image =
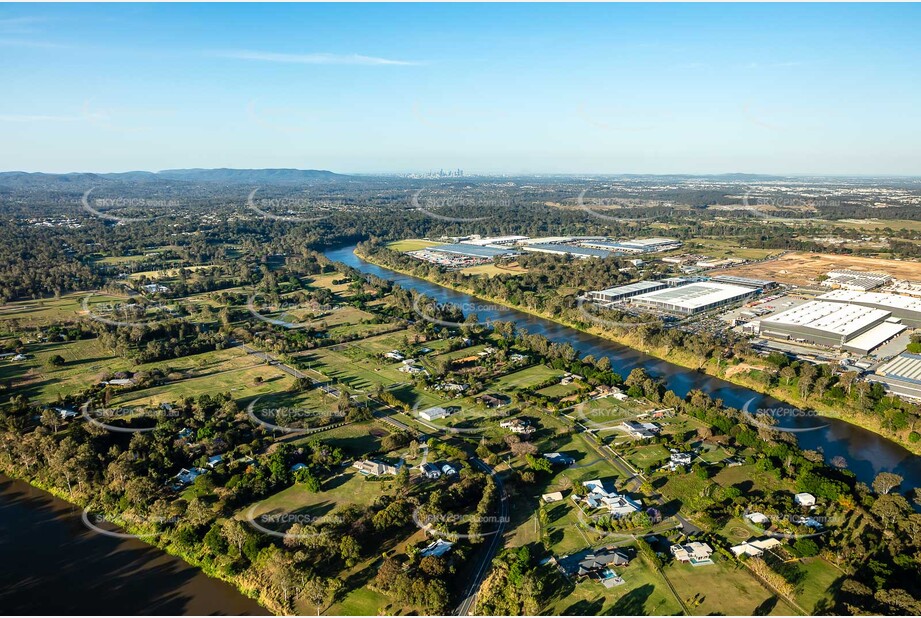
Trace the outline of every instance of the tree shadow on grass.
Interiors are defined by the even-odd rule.
[[[603,613],[606,615],[635,616],[649,615],[645,608],[645,604],[654,591],[654,586],[651,584],[645,584],[625,594]]]

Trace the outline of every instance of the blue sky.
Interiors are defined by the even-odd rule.
[[[399,172],[461,167],[469,172],[534,173],[683,173],[921,174],[921,37],[921,5],[658,4],[560,5],[355,5],[46,5],[0,4],[0,170],[52,171],[117,171],[179,167],[298,167],[350,172]]]

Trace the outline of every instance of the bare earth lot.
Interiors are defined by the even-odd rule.
[[[826,254],[793,252],[775,260],[761,263],[714,271],[709,274],[726,274],[775,280],[784,283],[799,285],[815,284],[817,277],[833,270],[845,269],[870,272],[884,272],[900,279],[921,280],[921,262],[882,259]]]

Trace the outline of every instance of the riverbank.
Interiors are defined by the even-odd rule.
[[[384,263],[367,254],[356,249],[355,255],[371,264],[457,292],[469,295],[487,302],[549,321],[586,334],[594,336],[690,370],[702,373],[774,398],[794,407],[814,410],[816,414],[841,421],[869,431],[904,448],[915,455],[921,455],[921,443],[910,443],[907,431],[904,436],[885,431],[876,417],[844,413],[830,405],[814,401],[805,402],[794,393],[781,387],[765,388],[763,384],[751,378],[747,372],[732,372],[728,370],[739,365],[727,365],[719,359],[710,359],[702,364],[699,357],[679,349],[649,347],[635,337],[617,335],[599,327],[588,327],[561,316],[556,316],[527,307],[513,305],[501,299],[476,293],[469,287],[445,283],[429,276],[421,276],[408,269],[395,267]]]
[[[105,535],[101,532],[95,532],[83,522],[66,522],[67,534],[88,533],[91,540],[81,540],[81,544],[93,542],[107,544],[100,553],[100,560],[114,561],[114,555],[121,551],[130,553],[131,568],[143,571],[145,567],[139,556],[143,554],[151,566],[153,580],[168,573],[171,577],[162,584],[169,589],[162,593],[172,605],[183,599],[189,604],[187,614],[226,614],[249,615],[274,613],[262,602],[258,589],[244,586],[238,579],[220,572],[195,557],[179,552],[172,544],[152,535],[152,531],[109,514],[100,512],[106,522],[115,522],[120,528],[114,533],[126,536]],[[84,514],[77,515],[76,511],[85,511],[87,504],[81,504],[81,500],[34,478],[29,478],[6,465],[1,465],[0,476],[25,485],[46,495],[45,503],[57,503],[56,510],[72,510],[71,519],[82,520]],[[171,588],[178,581],[177,572],[182,572],[181,583],[199,590],[199,595],[183,596]],[[45,504],[35,519],[45,517],[45,525],[54,520]],[[105,581],[107,575],[101,567],[91,575],[99,581]],[[61,558],[65,563],[72,564],[81,559],[90,559],[89,555],[71,559]],[[215,585],[207,585],[197,580],[198,576],[212,580]],[[160,613],[169,614],[183,613],[174,608]],[[67,548],[78,543],[70,539]],[[217,584],[230,586],[223,590]],[[30,530],[35,522],[30,520]],[[184,567],[195,573],[187,573]],[[160,552],[152,555],[148,552]]]

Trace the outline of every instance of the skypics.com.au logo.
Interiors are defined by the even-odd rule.
[[[144,515],[133,513],[124,513],[115,518],[109,518],[105,514],[92,511],[87,507],[81,512],[81,521],[89,530],[102,535],[118,539],[136,539],[145,540],[154,538],[163,534],[162,527],[174,525],[182,521],[182,517],[174,516],[169,517],[152,515]],[[144,529],[153,529],[149,532],[140,532],[134,533],[115,530],[114,526],[123,530],[127,528]]]
[[[481,213],[492,213],[511,207],[511,201],[507,196],[473,195],[432,195],[431,193],[424,195],[425,189],[419,189],[411,197],[411,203],[413,210],[420,212],[431,218],[445,222],[468,223],[484,221],[490,216],[464,217],[446,213],[458,212]]]
[[[480,322],[478,318],[481,313],[491,314],[504,309],[500,306],[495,304],[466,302],[460,303],[442,303],[426,300],[421,296],[417,296],[413,302],[412,308],[414,313],[424,320],[433,324],[449,328],[458,328],[468,325],[488,325],[488,321],[484,323]],[[462,321],[446,319],[446,314],[468,316]],[[466,320],[471,316],[475,317],[471,323]]]
[[[129,406],[117,408],[94,408],[88,402],[82,406],[81,411],[83,417],[87,422],[105,430],[116,433],[145,433],[155,431],[160,420],[172,418],[177,418],[182,415],[171,407],[163,406],[156,408],[152,408],[141,406]]]
[[[428,512],[421,508],[413,510],[412,519],[416,526],[430,535],[455,541],[461,539],[480,539],[498,534],[510,521],[510,517],[505,516],[449,513],[434,513]],[[458,530],[467,530],[462,533]]]
[[[324,305],[312,300],[294,301],[282,300],[275,302],[267,302],[260,298],[260,294],[255,291],[247,298],[247,309],[254,318],[265,323],[270,324],[291,330],[302,329],[310,326],[315,319],[322,321],[322,317],[343,308],[337,305]],[[310,318],[304,321],[300,321],[299,315]],[[270,317],[275,314],[279,317]]]
[[[785,433],[802,433],[820,430],[827,428],[828,423],[803,427],[786,427],[777,424],[778,419],[788,418],[793,419],[817,418],[819,416],[817,412],[810,410],[801,410],[796,408],[786,407],[758,408],[752,411],[752,404],[758,397],[752,397],[743,405],[741,412],[746,416],[749,423],[762,429]]]
[[[645,325],[655,325],[661,323],[656,316],[647,313],[636,315],[617,308],[616,313],[622,316],[629,316],[629,319],[616,319],[608,314],[612,314],[615,310],[599,306],[594,300],[584,296],[579,296],[576,303],[576,309],[585,320],[605,329],[615,332],[625,330],[635,329]]]
[[[274,537],[286,540],[314,538],[330,534],[334,529],[347,523],[345,519],[335,514],[317,515],[306,513],[283,512],[279,513],[269,512],[259,514],[255,513],[264,503],[260,502],[253,505],[247,510],[244,516],[245,521],[258,532]]]
[[[97,293],[92,292],[82,299],[81,307],[88,319],[111,326],[120,327],[130,327],[141,326],[152,328],[166,321],[186,318],[194,307],[181,299],[171,300],[167,303],[151,300],[141,295],[134,296],[124,301],[114,301],[92,302]],[[159,284],[149,284],[154,287]]]
[[[157,217],[157,211],[176,209],[181,205],[178,199],[155,199],[119,196],[113,197],[96,197],[91,200],[90,196],[97,189],[93,187],[86,191],[81,200],[82,208],[95,217],[121,224],[128,224],[137,222],[150,221]],[[142,212],[144,216],[139,216]]]
[[[651,217],[620,217],[614,216],[601,212],[602,198],[587,198],[586,195],[590,189],[583,189],[578,196],[576,200],[577,206],[584,212],[598,219],[614,223],[626,223],[633,222],[648,221],[652,219]]]
[[[261,189],[257,187],[251,191],[247,199],[247,208],[267,219],[286,222],[312,223],[328,218],[336,212],[345,209],[345,204],[339,201],[331,200],[323,200],[305,197],[283,197],[256,199],[256,193]]]
[[[345,420],[345,414],[335,409],[317,409],[285,406],[279,407],[257,407],[262,397],[258,397],[248,404],[246,410],[248,418],[254,423],[272,432],[291,433],[299,433],[314,430],[332,424],[339,423]]]

